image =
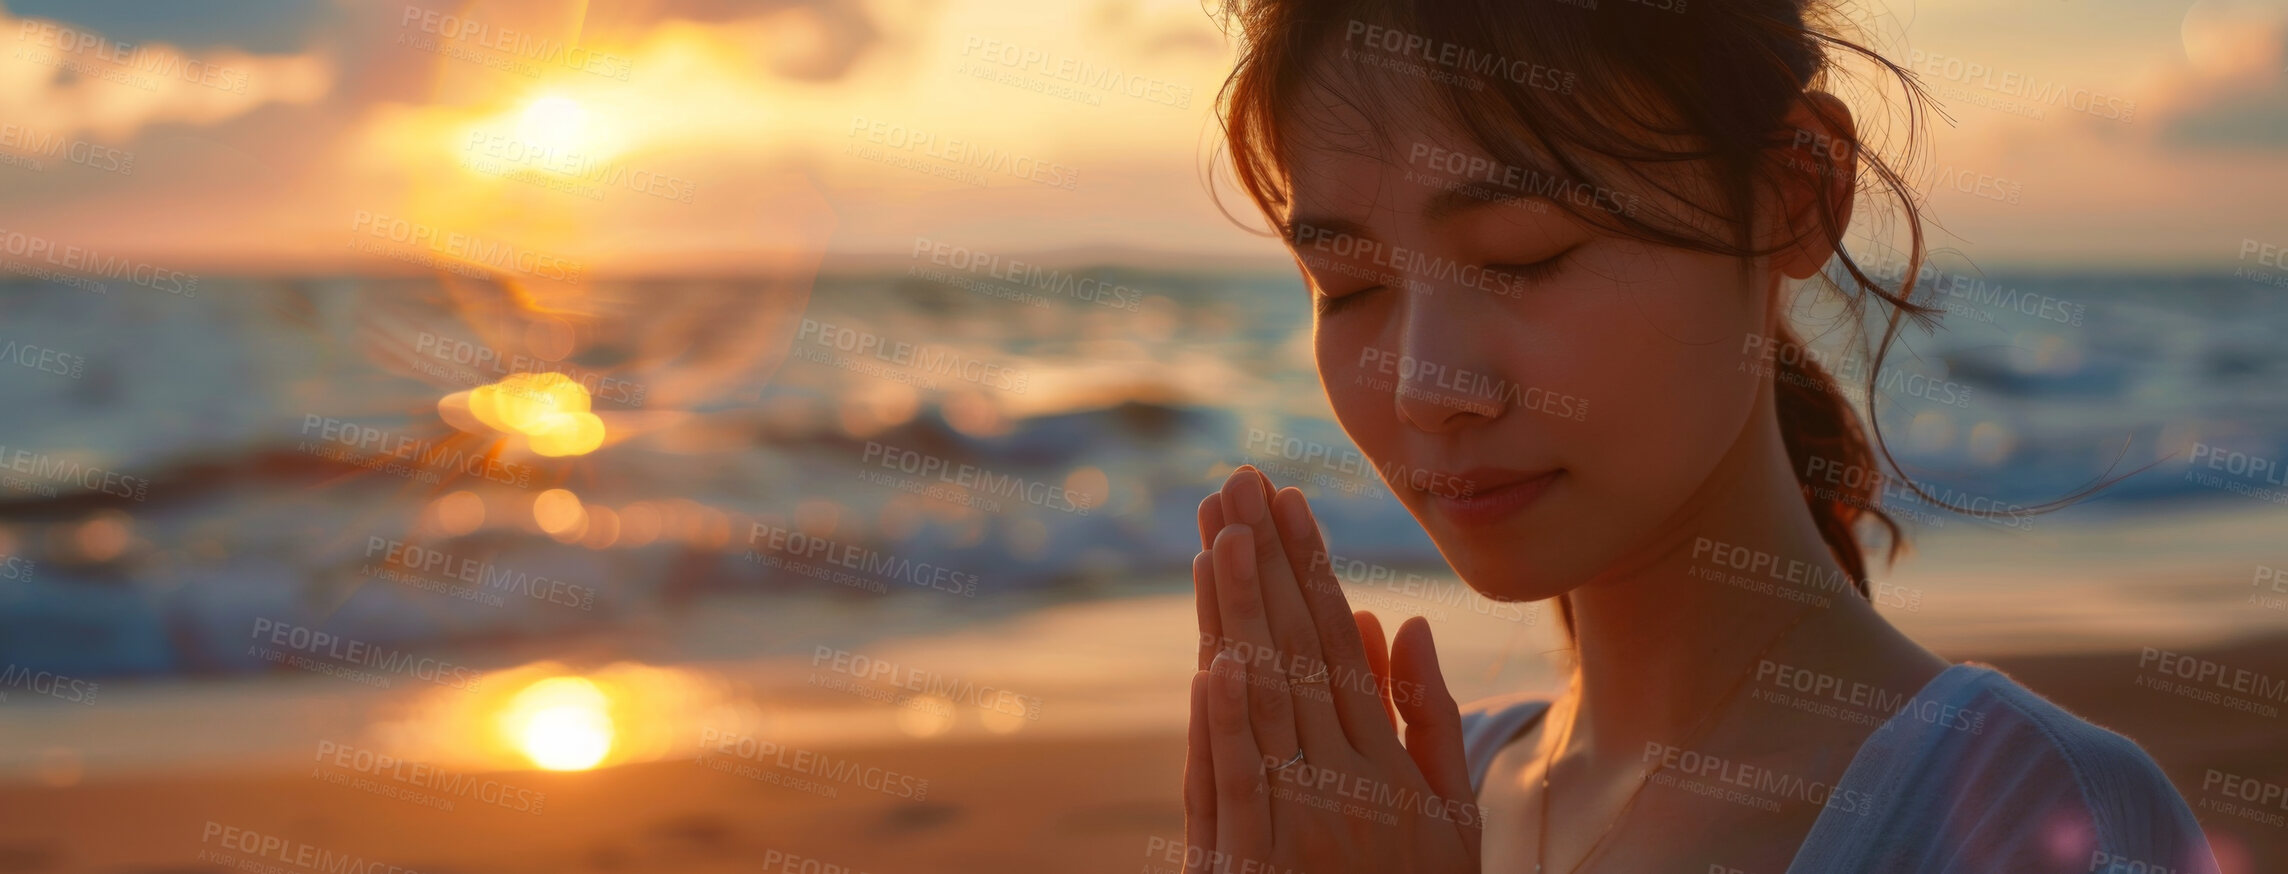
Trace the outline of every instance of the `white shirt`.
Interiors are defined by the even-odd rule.
[[[1863,742],[1788,868],[1789,874],[1880,872],[1887,874],[2070,872],[2081,874],[2215,874],[2219,870],[2196,819],[2158,766],[2136,743],[2074,716],[1987,666],[1965,663],[1943,670]],[[1539,721],[1549,702],[1520,695],[1479,701],[1464,708],[1461,723],[1474,788],[1482,789],[1487,770],[1500,749]]]

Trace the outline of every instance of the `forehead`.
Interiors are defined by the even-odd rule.
[[[1704,143],[1681,130],[1649,128],[1646,119],[1673,119],[1674,113],[1652,106],[1620,106],[1603,100],[1613,92],[1525,95],[1530,108],[1497,94],[1453,93],[1419,79],[1362,67],[1325,52],[1278,112],[1287,198],[1278,217],[1292,240],[1296,221],[1328,218],[1349,226],[1436,222],[1476,204],[1532,202],[1532,212],[1563,214],[1610,232],[1636,236],[1647,227],[1685,236],[1729,232],[1736,217]],[[1556,150],[1544,136],[1557,138],[1566,148]],[[1633,155],[1662,155],[1656,160],[1632,159]],[[1571,106],[1553,101],[1587,101]]]
[[[1284,221],[1300,216],[1341,215],[1363,220],[1370,213],[1391,213],[1411,217],[1448,211],[1454,200],[1498,200],[1532,180],[1554,178],[1547,153],[1521,134],[1498,159],[1452,118],[1453,107],[1434,89],[1401,76],[1346,70],[1340,60],[1323,61],[1287,105],[1282,124],[1289,195]]]
[[[1391,176],[1403,175],[1410,150],[1428,143],[1456,143],[1462,138],[1457,128],[1428,107],[1432,95],[1419,88],[1396,89],[1391,83],[1359,82],[1357,76],[1317,75],[1295,95],[1284,124],[1290,192],[1289,216],[1362,212],[1371,208],[1400,208],[1420,204],[1428,190],[1419,186],[1387,184]]]

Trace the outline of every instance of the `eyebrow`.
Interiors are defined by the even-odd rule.
[[[1467,186],[1443,189],[1433,194],[1420,212],[1425,220],[1433,223],[1445,221],[1461,214],[1502,205],[1505,201],[1485,196],[1485,192]],[[1370,229],[1360,222],[1338,217],[1320,216],[1306,216],[1288,222],[1285,236],[1289,245],[1299,247],[1304,244],[1303,235],[1304,229],[1312,229],[1316,235],[1348,235],[1370,240],[1376,239]]]

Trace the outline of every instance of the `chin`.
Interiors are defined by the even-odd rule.
[[[1464,533],[1435,524],[1424,525],[1444,559],[1470,588],[1496,601],[1513,602],[1537,601],[1560,596],[1584,583],[1594,575],[1587,553],[1560,533],[1545,527],[1530,531],[1510,530],[1519,527],[1513,525]]]
[[[1512,556],[1463,567],[1457,564],[1456,571],[1472,589],[1493,600],[1505,602],[1527,602],[1544,600],[1561,596],[1583,584],[1587,578],[1568,574],[1554,573],[1547,565],[1535,562],[1523,556]]]

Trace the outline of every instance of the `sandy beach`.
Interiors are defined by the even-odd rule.
[[[189,772],[139,778],[91,776],[61,788],[18,782],[0,789],[0,872],[189,872],[325,870],[290,860],[352,857],[420,872],[650,872],[779,871],[952,872],[1175,871],[1164,848],[1182,837],[1178,786],[1183,750],[1179,731],[1159,725],[1137,733],[1105,728],[1000,738],[956,732],[931,740],[806,744],[807,763],[746,749],[567,774],[528,770],[454,775],[484,784],[472,792],[419,774],[346,768],[350,760],[331,758],[289,768],[243,768],[226,775]],[[2156,757],[2203,820],[2227,872],[2273,871],[2288,855],[2288,827],[2226,812],[2230,798],[2205,782],[2215,772],[2277,781],[2288,751],[2279,716],[2240,712],[2144,687],[2150,657],[2141,649],[2060,655],[1948,655],[1992,664],[2070,710],[2137,740]],[[2271,676],[2288,676],[2288,638],[2273,637],[2179,653]],[[1167,697],[1166,707],[1181,720],[1181,697]]]

